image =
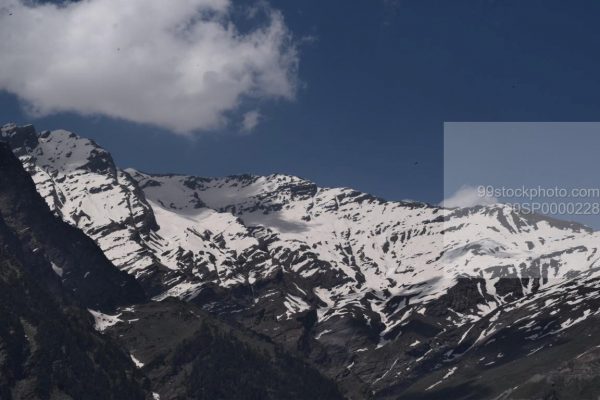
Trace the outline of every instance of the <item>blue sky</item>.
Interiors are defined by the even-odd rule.
[[[600,84],[598,75],[600,30],[597,20],[600,10],[600,2],[582,0],[576,4],[563,1],[391,1],[364,0],[348,1],[295,1],[271,0],[270,6],[281,11],[298,49],[297,93],[292,101],[283,98],[255,100],[253,106],[260,107],[261,121],[252,132],[246,133],[231,124],[189,137],[175,134],[169,129],[100,116],[82,116],[70,112],[37,117],[24,113],[14,93],[0,93],[0,121],[33,122],[38,129],[64,128],[94,139],[109,150],[120,165],[152,172],[177,172],[206,176],[217,176],[241,173],[266,174],[276,172],[298,175],[324,186],[348,186],[389,199],[414,199],[437,203],[443,198],[443,121],[593,121],[598,119]]]

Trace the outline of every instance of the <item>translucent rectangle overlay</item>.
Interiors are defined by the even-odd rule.
[[[523,293],[580,274],[588,274],[600,266],[597,262],[600,237],[597,231],[600,226],[600,158],[596,154],[600,146],[600,123],[508,122],[497,123],[467,122],[449,122],[444,124],[444,221],[443,250],[440,260],[446,273],[453,277],[482,278],[488,295],[504,296],[517,290]],[[505,287],[511,281],[503,278],[514,278],[512,287]]]

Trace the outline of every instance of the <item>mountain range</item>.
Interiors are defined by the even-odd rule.
[[[424,203],[388,201],[347,188],[323,188],[305,179],[279,174],[264,176],[242,175],[219,178],[151,173],[117,167],[109,152],[90,140],[64,130],[37,132],[34,127],[9,124],[0,129],[0,301],[0,398],[12,399],[270,399],[596,399],[600,393],[600,324],[600,234],[585,226],[537,215],[524,215],[503,204],[449,209]]]

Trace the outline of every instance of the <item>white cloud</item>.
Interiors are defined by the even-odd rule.
[[[453,194],[453,195],[448,198],[443,200],[440,204],[443,207],[449,208],[462,207],[472,207],[478,205],[489,205],[498,203],[498,199],[494,197],[490,197],[484,194],[483,196],[478,192],[477,188],[468,185],[464,185]]]
[[[63,5],[37,4],[22,0],[0,0],[0,89],[16,94],[25,102],[28,111],[37,116],[69,111],[89,115],[104,115],[136,122],[152,124],[181,133],[219,128],[226,124],[231,113],[246,99],[293,99],[296,89],[298,54],[282,16],[278,11],[263,7],[264,19],[256,29],[240,32],[232,20],[233,7],[229,0],[86,0]]]
[[[255,127],[259,124],[261,117],[261,113],[257,110],[253,110],[248,112],[247,112],[243,115],[242,124],[242,130],[245,132],[250,132],[255,129]]]

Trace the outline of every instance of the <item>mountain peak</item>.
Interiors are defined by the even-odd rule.
[[[0,141],[4,141],[8,143],[13,150],[18,155],[23,155],[38,145],[38,140],[37,133],[33,125],[29,125],[19,126],[14,123],[4,124],[0,129]]]

